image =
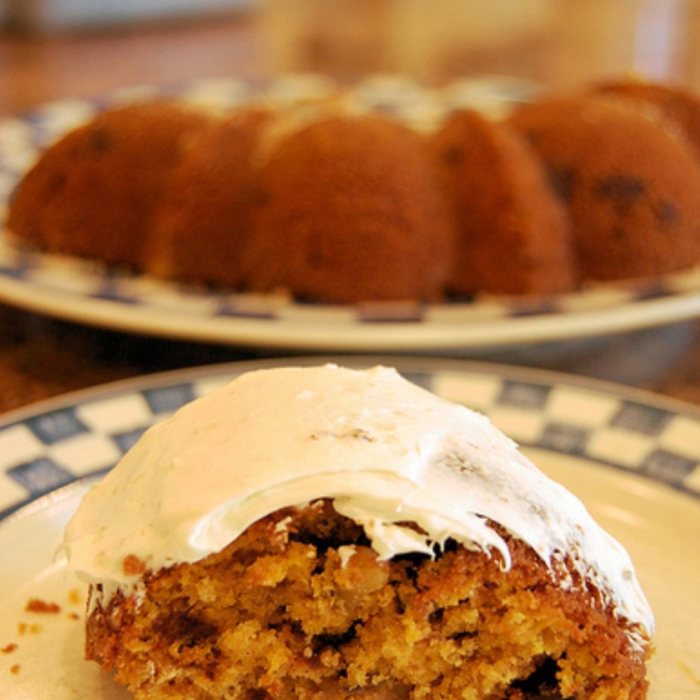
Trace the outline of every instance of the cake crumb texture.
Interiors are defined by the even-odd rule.
[[[435,558],[411,553],[380,562],[360,526],[335,512],[331,500],[322,500],[301,509],[285,508],[257,522],[226,548],[195,563],[180,564],[145,574],[139,587],[107,597],[99,583],[91,586],[85,653],[138,698],[329,700],[337,698],[402,699],[529,700],[535,698],[590,700],[639,700],[646,697],[645,653],[633,646],[626,621],[615,616],[593,585],[573,574],[568,588],[525,544],[503,532],[512,556],[512,567],[504,572],[500,558],[467,549],[449,540]]]

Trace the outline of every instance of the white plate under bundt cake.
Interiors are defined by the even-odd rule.
[[[647,697],[646,667],[654,621],[625,550],[597,525],[576,498],[544,475],[482,416],[430,394],[387,368],[358,371],[329,366],[254,371],[194,402],[148,432],[104,480],[90,490],[66,530],[65,547],[71,566],[90,583],[86,653],[138,698],[246,699],[433,698],[479,700],[523,700],[530,698],[637,700]]]
[[[456,110],[426,135],[390,115],[359,110],[352,100],[332,99],[309,110],[309,104],[249,105],[218,115],[166,100],[107,111],[50,146],[16,187],[10,202],[8,228],[16,237],[40,249],[89,257],[175,280],[246,292],[282,292],[301,302],[436,301],[486,294],[526,295],[566,293],[593,282],[656,277],[691,268],[700,261],[700,163],[693,120],[697,99],[677,87],[617,83],[587,88],[572,96],[539,99],[498,123],[468,110]]]

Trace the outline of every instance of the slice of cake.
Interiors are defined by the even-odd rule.
[[[575,285],[574,264],[568,219],[564,206],[552,195],[544,168],[527,142],[506,123],[498,123],[470,110],[457,110],[450,115],[431,141],[441,173],[448,200],[452,205],[457,234],[448,287],[454,292],[465,294],[484,292],[512,294],[549,294],[573,290]]]
[[[548,99],[522,106],[507,122],[525,136],[547,170],[554,190],[565,205],[571,225],[576,264],[579,279],[605,281],[664,276],[697,265],[700,258],[698,223],[700,219],[700,163],[686,134],[655,105],[619,97],[586,95]]]
[[[336,698],[511,700],[542,698],[613,700],[646,698],[645,666],[654,620],[624,548],[597,525],[577,498],[542,474],[483,416],[434,396],[385,368],[357,371],[331,366],[253,371],[184,408],[148,432],[109,475],[88,493],[66,530],[65,547],[72,567],[90,583],[86,653],[139,698],[331,699]]]
[[[249,287],[261,292],[287,288],[297,298],[338,303],[408,300],[433,300],[441,298],[447,278],[454,237],[447,206],[438,187],[436,170],[422,137],[397,121],[375,114],[340,113],[323,115],[275,139],[259,169],[257,196],[261,204],[255,211],[249,263]]]

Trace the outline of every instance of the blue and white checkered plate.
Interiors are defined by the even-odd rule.
[[[396,366],[406,377],[444,397],[482,411],[519,443],[541,468],[581,497],[597,520],[627,547],[657,617],[656,655],[650,666],[651,700],[700,697],[700,637],[696,631],[700,613],[700,409],[617,386],[545,372],[455,361],[364,357],[351,360],[353,366],[368,366],[378,363]],[[0,650],[0,697],[21,700],[115,699],[128,697],[93,665],[82,660],[84,587],[56,556],[64,526],[86,489],[119,459],[146,428],[189,401],[224,383],[242,371],[284,363],[279,360],[233,364],[164,374],[123,382],[79,393],[9,414],[0,423]],[[56,614],[26,612],[27,601],[34,597],[61,605]],[[292,361],[296,364],[320,363],[321,359]]]
[[[74,321],[150,335],[228,344],[327,351],[389,352],[394,351],[459,351],[581,338],[685,320],[700,314],[700,269],[644,283],[598,288],[553,297],[527,298],[484,297],[472,302],[340,305],[298,304],[285,296],[217,293],[162,281],[149,276],[127,274],[68,257],[35,253],[18,246],[1,228],[14,185],[38,157],[43,147],[86,120],[104,107],[160,94],[154,87],[141,86],[98,100],[63,100],[50,103],[23,116],[0,118],[0,299],[11,304]],[[403,79],[375,76],[355,86],[351,95],[359,108],[389,112],[423,130],[431,128],[451,108],[469,106],[492,112],[501,112],[531,96],[532,85],[503,78],[474,79],[456,82],[438,90],[427,90]],[[319,76],[291,76],[266,85],[254,85],[235,80],[208,80],[182,86],[166,92],[200,103],[227,107],[263,97],[273,103],[322,97],[338,88]]]

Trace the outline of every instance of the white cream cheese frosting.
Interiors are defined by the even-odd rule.
[[[501,558],[504,567],[511,565],[507,543],[490,523],[496,523],[531,546],[550,567],[568,556],[579,573],[596,584],[617,615],[625,618],[647,638],[653,633],[653,617],[624,548],[595,523],[580,501],[537,469],[508,438],[495,429],[484,416],[440,398],[402,378],[395,370],[378,367],[363,372],[328,365],[320,367],[261,370],[244,374],[226,386],[180,409],[175,415],[148,430],[117,466],[88,492],[66,530],[64,545],[71,567],[89,581],[127,587],[136,580],[123,570],[124,558],[133,554],[153,570],[179,562],[194,562],[224,548],[254,522],[280,508],[303,504],[322,497],[333,498],[336,510],[363,526],[374,548],[383,559],[407,552],[432,552],[449,538]],[[400,524],[414,521],[425,535]]]

